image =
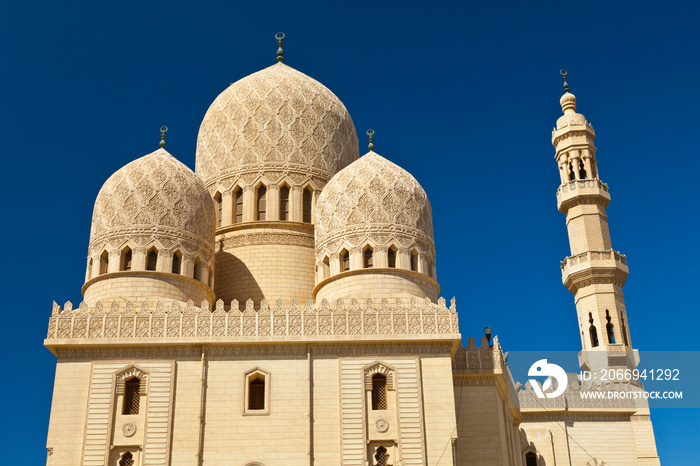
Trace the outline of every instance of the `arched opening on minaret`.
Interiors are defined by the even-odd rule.
[[[267,201],[267,190],[264,185],[260,185],[256,191],[256,220],[262,221],[266,220]]]
[[[108,273],[109,256],[107,251],[105,251],[101,254],[100,258],[99,271],[99,275]]]
[[[120,271],[130,271],[132,268],[132,250],[127,246],[122,252],[121,257]]]
[[[373,256],[373,250],[371,246],[367,246],[364,251],[363,254],[363,267],[366,268],[372,268],[374,263]]]
[[[289,206],[290,188],[286,185],[282,185],[279,190],[279,195],[280,199],[279,202],[279,219],[283,221],[289,221],[289,213],[290,211]]]
[[[216,209],[217,227],[221,227],[222,225],[223,213],[223,207],[222,196],[220,192],[217,192],[214,198]]]
[[[589,313],[589,323],[591,324],[589,328],[589,333],[591,345],[593,347],[597,347],[599,346],[599,342],[597,332],[597,330],[593,322],[595,322],[593,320],[592,313]]]
[[[583,161],[584,160],[579,159],[578,161],[579,171],[579,178],[582,179],[586,179],[587,175]]]
[[[568,169],[569,167],[569,175],[568,180],[571,181],[575,180],[576,177],[575,176],[574,170],[573,163],[571,160],[569,163]]]
[[[614,327],[611,321],[611,317],[608,310],[606,310],[606,321],[607,319],[606,329],[607,333],[608,341],[611,344],[615,344],[616,342],[615,340]]]
[[[243,222],[243,191],[240,187],[235,190],[233,194],[234,206],[234,223],[238,224]]]
[[[158,255],[158,250],[154,247],[148,251],[147,255],[147,259],[146,270],[152,271],[156,271],[157,267]]]
[[[312,223],[312,192],[309,186],[303,191],[302,220],[305,223]]]
[[[350,266],[349,253],[346,249],[343,249],[339,255],[341,272],[349,271],[350,270]]]
[[[388,267],[391,268],[395,268],[396,266],[396,257],[397,249],[393,246],[391,246],[388,250]]]
[[[621,314],[620,318],[621,320],[621,329],[625,346],[629,346],[629,343],[627,334],[627,330],[625,324],[624,318]]]
[[[179,250],[176,250],[173,254],[172,264],[171,271],[174,274],[180,274],[181,272],[182,254]]]

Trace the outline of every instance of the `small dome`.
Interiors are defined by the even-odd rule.
[[[334,94],[319,82],[283,64],[278,63],[235,82],[218,96],[207,111],[200,128],[197,146],[196,171],[209,187],[228,178],[237,178],[249,172],[260,174],[271,171],[286,174],[296,172],[326,181],[343,168],[358,158],[358,143],[354,124],[344,105]]]
[[[99,255],[104,249],[111,250],[121,248],[128,241],[134,246],[145,248],[154,245],[161,249],[173,251],[179,249],[183,255],[199,254],[203,262],[209,262],[214,256],[215,213],[212,199],[201,180],[187,167],[162,148],[128,164],[113,174],[102,187],[95,202],[90,237],[90,256]]]
[[[368,240],[377,245],[419,249],[421,253],[434,258],[434,245],[431,207],[425,191],[410,173],[374,152],[370,152],[334,176],[321,193],[316,205],[316,224],[315,237],[317,254],[335,254],[342,248],[344,243],[354,246],[361,246],[363,242]]]
[[[560,104],[564,115],[557,120],[557,130],[572,124],[577,125],[583,125],[586,121],[584,116],[576,112],[576,99],[575,95],[569,92],[565,92],[560,99]]]

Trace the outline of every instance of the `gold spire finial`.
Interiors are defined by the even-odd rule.
[[[277,61],[281,63],[284,59],[284,54],[282,46],[285,35],[283,32],[278,32],[275,36],[275,37],[278,41]]]
[[[565,69],[561,69],[560,72],[561,77],[562,75],[563,81],[564,81],[563,86],[565,93],[569,93],[569,86],[567,82],[567,76],[568,74],[566,70]]]
[[[374,151],[373,136],[375,133],[373,129],[368,129],[366,133],[368,135],[369,139],[368,150],[370,151]]]
[[[167,133],[168,129],[165,125],[160,128],[161,136],[160,140],[161,139],[159,144],[161,148],[165,148],[166,144],[165,139],[165,133]]]

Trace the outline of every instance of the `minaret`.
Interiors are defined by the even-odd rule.
[[[583,350],[578,358],[582,369],[594,371],[606,367],[636,367],[637,357],[632,348],[622,288],[629,273],[625,255],[612,249],[606,209],[610,201],[608,185],[600,181],[594,144],[595,132],[583,115],[576,112],[576,98],[569,90],[566,80],[566,71],[562,70],[565,92],[560,101],[564,115],[557,120],[557,125],[552,134],[552,143],[556,150],[555,158],[560,171],[561,183],[556,195],[559,211],[565,214],[571,251],[571,255],[561,262],[563,283],[574,295]]]

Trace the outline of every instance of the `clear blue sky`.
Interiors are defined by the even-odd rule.
[[[0,331],[6,355],[2,436],[8,464],[43,464],[56,358],[42,347],[52,301],[80,303],[93,200],[105,179],[124,164],[157,148],[160,125],[168,125],[168,151],[193,168],[198,127],[210,103],[228,84],[275,62],[275,31],[285,31],[285,63],[324,83],[346,104],[365,145],[364,130],[374,128],[376,151],[413,173],[428,193],[434,212],[438,275],[446,299],[456,296],[463,336],[481,336],[485,325],[491,326],[506,350],[580,350],[573,296],[561,285],[559,261],[569,254],[564,216],[556,210],[555,193],[559,180],[549,133],[560,113],[561,80],[557,71],[565,67],[580,110],[596,128],[600,177],[610,185],[612,202],[608,210],[614,248],[627,254],[631,273],[625,291],[633,346],[643,350],[698,350],[699,307],[697,299],[699,215],[697,179],[700,169],[698,139],[700,12],[697,2],[275,2],[89,2],[79,3],[25,1],[0,4],[0,139],[3,168],[2,199],[6,263],[2,270],[5,323]],[[699,410],[659,409],[651,412],[663,465],[687,464],[700,453]]]

